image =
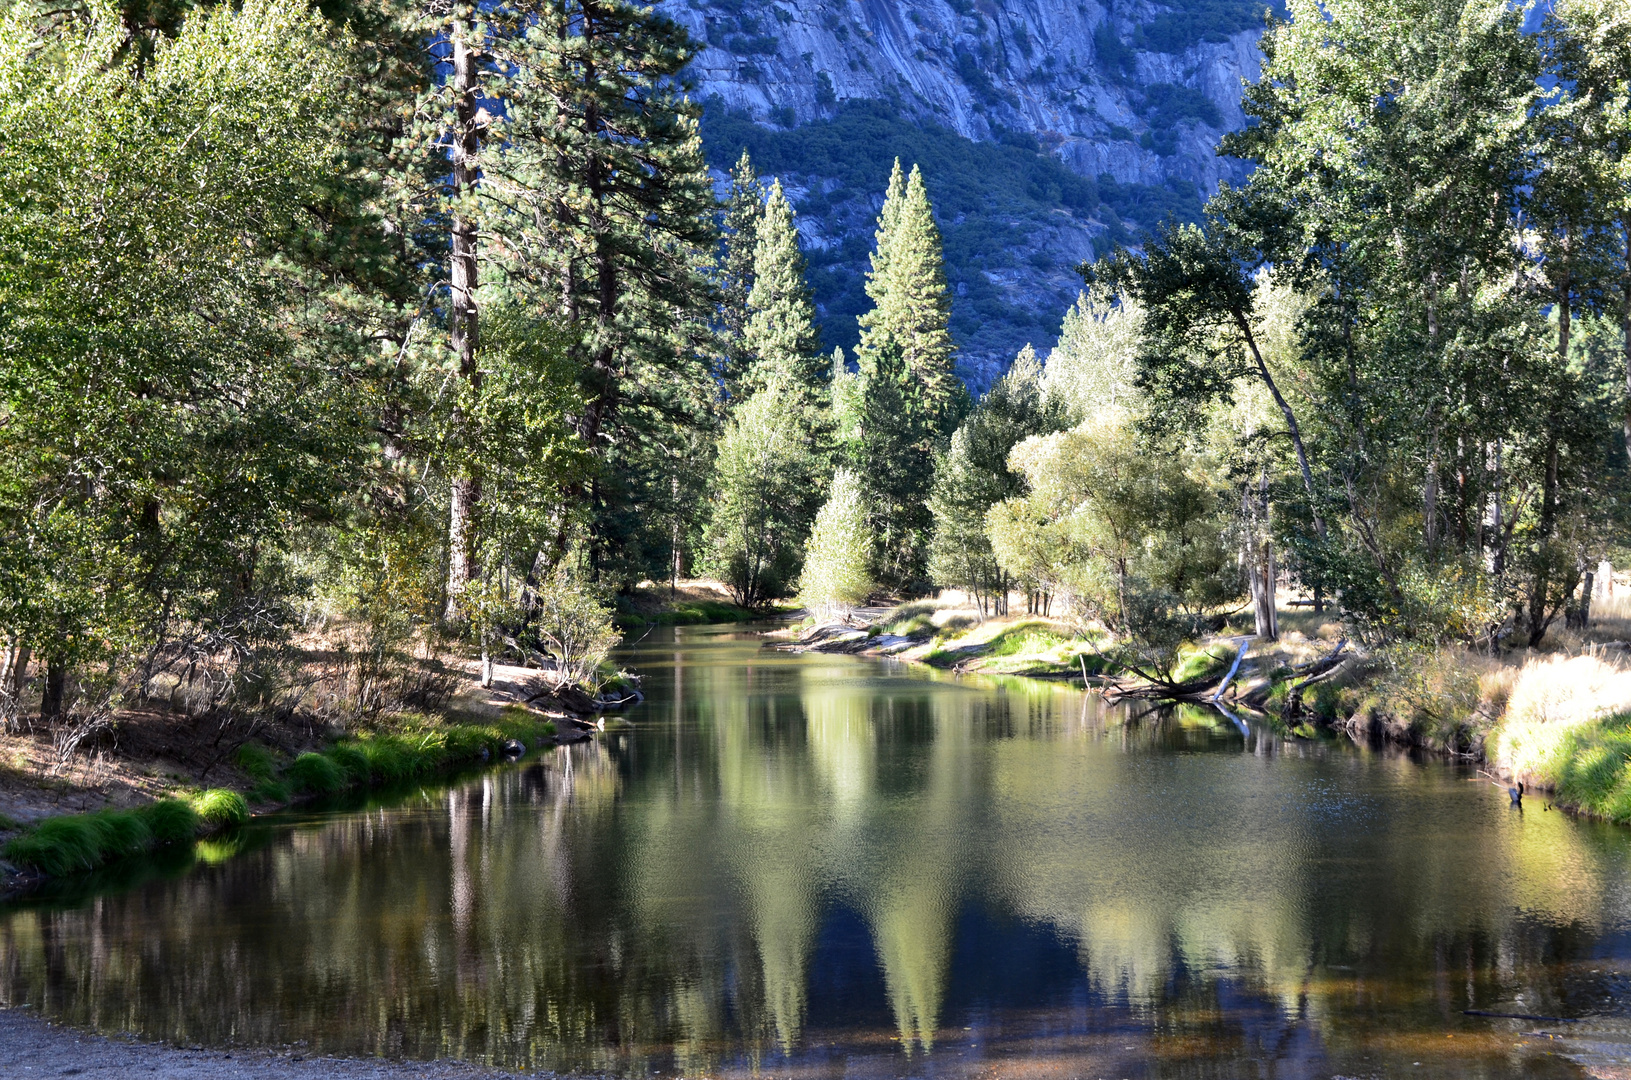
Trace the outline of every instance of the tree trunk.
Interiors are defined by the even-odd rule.
[[[1243,489],[1242,504],[1246,540],[1243,554],[1253,608],[1256,637],[1271,641],[1277,640],[1276,570],[1272,544],[1265,531],[1268,503],[1268,479],[1266,469],[1262,475],[1260,491],[1255,499],[1249,482]]]
[[[1622,281],[1622,291],[1620,319],[1624,360],[1625,394],[1623,421],[1623,435],[1628,456],[1631,456],[1631,220],[1621,223],[1626,243],[1626,263],[1627,271]]]
[[[1503,525],[1504,507],[1504,439],[1498,438],[1495,444],[1493,533],[1493,548],[1492,572],[1498,581],[1504,577],[1506,558],[1506,532]]]
[[[457,26],[451,42],[456,121],[452,155],[453,212],[451,222],[450,301],[451,345],[457,359],[459,375],[476,391],[481,387],[477,356],[479,341],[476,290],[478,283],[478,229],[471,212],[477,180],[481,133],[478,126],[477,55],[466,39],[470,25]],[[450,495],[449,554],[445,618],[451,622],[465,618],[464,595],[469,584],[478,575],[476,529],[481,493],[480,471],[474,459],[472,432],[463,432],[459,442],[467,459],[455,466]],[[469,420],[457,411],[453,418],[455,429],[463,427]]]
[[[1545,634],[1549,620],[1547,616],[1547,596],[1549,589],[1549,554],[1545,549],[1555,527],[1558,466],[1558,442],[1555,419],[1551,426],[1553,432],[1548,441],[1539,530],[1537,561],[1529,599],[1530,648],[1538,647]]]
[[[680,488],[678,476],[672,476],[671,481],[671,500],[672,504],[671,537],[671,585],[670,592],[671,598],[677,595],[677,580],[681,573],[680,522],[679,494]]]
[[[67,666],[63,661],[49,657],[46,662],[46,668],[40,712],[41,720],[48,723],[56,721],[62,717],[64,704]]]
[[[1294,412],[1279,390],[1256,343],[1244,312],[1235,312],[1237,324],[1252,355],[1261,380],[1268,389],[1286,421],[1310,505],[1310,510],[1318,537],[1322,541],[1327,540],[1327,529],[1316,499],[1311,468],[1306,450]]]
[[[1425,472],[1423,492],[1424,532],[1425,545],[1429,556],[1435,552],[1438,542],[1438,502],[1440,466],[1437,449],[1437,438],[1435,433],[1429,454],[1429,458]]]

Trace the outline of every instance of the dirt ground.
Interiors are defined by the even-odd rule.
[[[259,1080],[497,1080],[518,1075],[457,1062],[401,1062],[304,1056],[298,1049],[269,1050],[207,1050],[96,1036],[45,1021],[25,1008],[0,1009],[0,1077],[14,1079],[55,1076],[176,1078],[180,1080],[224,1080],[240,1078]]]

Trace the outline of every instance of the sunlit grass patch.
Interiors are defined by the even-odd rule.
[[[1615,821],[1631,821],[1631,668],[1593,656],[1532,658],[1510,682],[1505,716],[1493,736],[1491,758],[1501,769],[1537,784],[1553,788],[1560,803]]]
[[[246,800],[240,793],[226,789],[213,789],[200,793],[191,800],[192,807],[199,821],[207,828],[217,829],[239,826],[247,823],[250,815]]]
[[[1226,643],[1196,649],[1182,654],[1172,676],[1172,682],[1180,683],[1207,678],[1221,679],[1235,659],[1238,650]]]

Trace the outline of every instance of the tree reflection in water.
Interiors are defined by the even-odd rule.
[[[1569,1074],[1573,1067],[1545,1050],[1614,1054],[1631,951],[1626,834],[1553,814],[1520,814],[1449,768],[1356,749],[1251,735],[1197,710],[1137,717],[1063,686],[934,676],[880,662],[762,652],[754,638],[698,629],[646,640],[622,662],[647,673],[648,698],[625,731],[453,786],[257,827],[234,857],[176,868],[131,888],[0,912],[0,1001],[30,1003],[72,1023],[192,1043],[306,1044],[315,1052],[465,1058],[507,1066],[634,1073],[977,1074],[999,1067],[1051,1075],[1234,1075],[1272,1063],[1277,1076],[1404,1070],[1423,1075]],[[1524,1038],[1536,1022],[1465,1017],[1464,1008],[1590,1019],[1566,1045]]]

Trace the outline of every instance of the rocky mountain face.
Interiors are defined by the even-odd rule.
[[[1244,165],[1215,155],[1218,137],[1245,122],[1239,104],[1242,82],[1257,77],[1263,0],[665,0],[659,6],[706,45],[691,67],[697,95],[709,104],[703,136],[715,168],[729,165],[744,146],[797,197],[828,344],[849,345],[871,224],[893,156],[922,163],[947,238],[948,274],[954,289],[954,328],[964,348],[964,376],[978,388],[988,383],[1027,341],[1045,349],[1080,284],[1073,267],[1116,241],[1130,240],[1168,214],[1191,217],[1220,180],[1243,178]]]

